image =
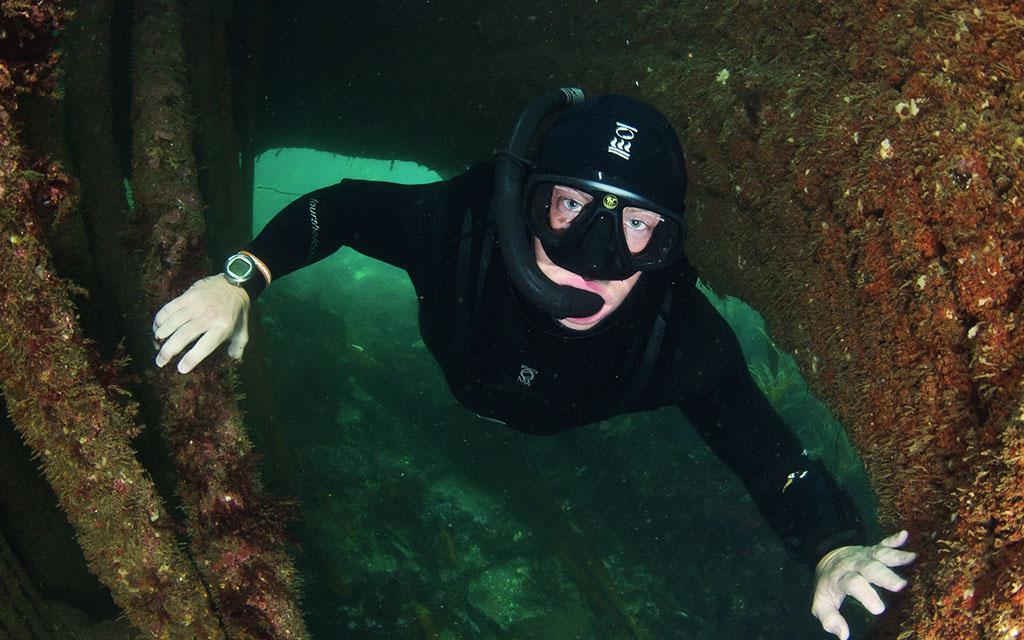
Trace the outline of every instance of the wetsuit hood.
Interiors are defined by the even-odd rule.
[[[515,286],[535,305],[556,318],[587,317],[598,311],[604,301],[591,292],[554,284],[539,271],[530,238],[536,235],[555,264],[591,280],[622,280],[639,271],[652,271],[670,266],[681,253],[687,229],[682,213],[685,196],[685,166],[677,135],[663,115],[647,104],[625,96],[609,95],[583,101],[581,91],[564,89],[544,94],[531,102],[518,119],[496,161],[495,188],[490,210],[498,225],[502,253]],[[587,191],[593,204],[567,234],[552,228],[546,217],[555,199],[543,200],[555,185],[567,185]],[[629,211],[645,211],[655,216],[654,231],[641,251],[634,251],[628,233],[638,222]],[[565,109],[544,134],[533,163],[525,159],[531,135],[545,117]]]
[[[533,162],[534,173],[550,176],[589,180],[625,191],[651,203],[685,225],[683,214],[686,191],[686,174],[684,156],[676,133],[666,118],[651,106],[639,100],[621,95],[603,95],[572,106],[563,111],[544,134]]]

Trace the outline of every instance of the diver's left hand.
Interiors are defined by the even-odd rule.
[[[848,594],[861,602],[867,610],[876,615],[885,611],[885,605],[871,585],[881,586],[890,591],[899,592],[908,583],[889,568],[908,565],[917,557],[915,553],[897,550],[909,538],[906,530],[883,539],[879,544],[870,547],[860,546],[840,547],[826,554],[818,564],[815,572],[816,583],[812,606],[812,614],[818,618],[826,632],[834,634],[841,640],[848,640],[850,634],[848,624],[838,610]]]

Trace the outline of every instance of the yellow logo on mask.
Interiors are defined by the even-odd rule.
[[[615,209],[619,203],[617,199],[614,195],[608,194],[603,197],[603,206],[608,209]]]

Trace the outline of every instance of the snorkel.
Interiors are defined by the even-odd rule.
[[[577,88],[562,88],[549,91],[533,99],[518,117],[507,138],[505,146],[496,154],[494,194],[489,207],[489,214],[496,222],[502,255],[511,279],[520,292],[539,309],[557,318],[588,317],[597,313],[604,304],[603,298],[596,293],[554,283],[541,272],[522,217],[526,154],[531,136],[544,118],[555,112],[584,100],[583,91]]]

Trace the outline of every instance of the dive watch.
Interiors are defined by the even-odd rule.
[[[250,280],[257,271],[257,266],[253,258],[249,255],[242,253],[237,253],[230,256],[226,261],[224,269],[224,274],[228,282],[237,286],[241,286]]]

